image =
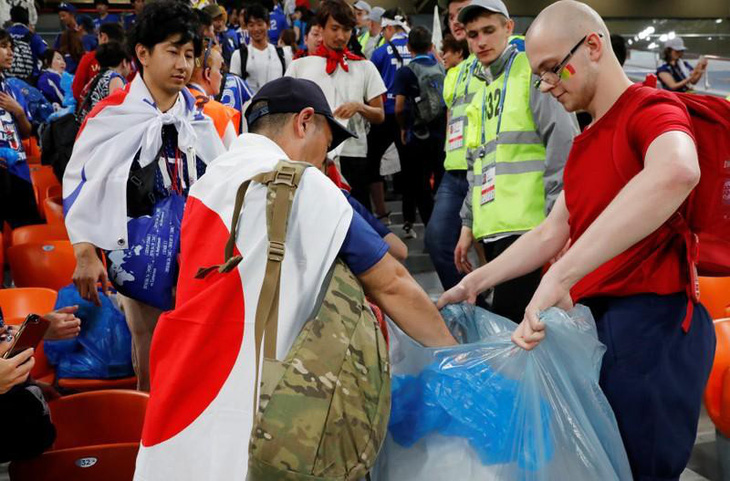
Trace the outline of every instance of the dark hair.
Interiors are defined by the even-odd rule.
[[[164,42],[174,35],[180,35],[179,44],[193,43],[195,57],[201,56],[202,48],[202,40],[199,33],[200,25],[192,7],[188,4],[170,0],[160,0],[146,5],[128,35],[128,45],[131,51],[131,55],[135,60],[141,73],[143,69],[140,61],[136,58],[135,47],[139,44],[152,51],[156,45]]]
[[[52,64],[54,56],[57,53],[63,57],[63,56],[59,51],[52,48],[47,48],[44,52],[40,57],[42,62],[43,68],[50,68]]]
[[[91,17],[87,15],[80,15],[76,17],[77,23],[80,26],[88,33],[94,33],[95,29],[94,23]]]
[[[94,5],[97,5],[102,4],[108,6],[110,5],[109,0],[94,0]]]
[[[105,34],[108,38],[109,41],[117,41],[123,43],[125,39],[125,32],[123,28],[120,24],[116,23],[108,23],[102,24],[99,28],[99,34]]]
[[[410,32],[408,38],[408,45],[413,52],[417,54],[423,54],[428,52],[432,47],[432,34],[428,28],[421,26],[415,26]]]
[[[307,22],[303,34],[305,38],[310,32],[314,26],[320,26],[316,23],[312,22]]]
[[[213,19],[211,15],[201,9],[194,9],[194,12],[197,18],[197,20],[201,27],[205,28],[206,27],[210,27],[213,23]]]
[[[269,23],[270,19],[269,11],[263,6],[259,4],[254,4],[245,9],[244,20],[246,24],[254,20],[261,20],[265,22],[265,23]]]
[[[26,8],[19,5],[15,5],[10,10],[10,18],[11,22],[15,23],[19,23],[27,26],[30,23],[29,18],[29,13]]]
[[[626,43],[624,37],[618,34],[611,34],[610,37],[612,48],[621,66],[623,66],[626,60],[627,54],[627,48]]]
[[[464,60],[469,56],[469,51],[468,44],[466,40],[459,41],[451,34],[446,34],[443,39],[442,44],[442,51],[449,51],[462,54],[461,55]]]
[[[354,29],[357,23],[356,17],[352,7],[343,0],[324,0],[320,5],[316,17],[317,24],[324,28],[329,18],[331,17],[340,24],[349,29]]]
[[[6,29],[0,28],[0,42],[3,42],[8,41],[11,45],[12,46],[14,42],[12,38]]]
[[[114,41],[110,41],[98,47],[95,53],[96,59],[102,69],[114,68],[121,64],[124,59],[129,60],[130,57],[128,52],[120,42]]]

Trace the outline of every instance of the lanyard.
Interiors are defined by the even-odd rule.
[[[468,90],[471,79],[473,77],[476,66],[478,59],[476,59],[469,65],[464,65],[460,70],[455,87],[451,102],[453,104],[457,96],[458,88],[461,83],[462,79],[464,79],[463,75],[466,73],[466,78],[465,76],[466,83],[464,91],[464,97],[468,97]]]
[[[500,100],[497,125],[495,137],[497,141],[500,131],[505,99],[506,97],[508,80],[513,63],[518,53],[514,52],[509,59],[503,75],[504,75],[503,87]],[[481,141],[482,147],[486,142],[486,135],[485,131],[486,119],[486,103],[487,91],[485,88],[482,106],[482,116],[481,129],[482,137]]]

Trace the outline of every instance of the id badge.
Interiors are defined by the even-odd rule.
[[[459,119],[455,119],[450,122],[448,128],[448,150],[451,151],[459,149],[464,146],[464,130],[465,122],[463,117]]]
[[[487,204],[495,200],[495,186],[496,164],[492,164],[483,169],[481,176],[481,200],[480,204],[483,205]]]

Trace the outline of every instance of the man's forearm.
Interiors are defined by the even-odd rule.
[[[367,295],[407,334],[424,345],[434,347],[439,346],[452,345],[456,343],[447,328],[435,305],[410,275],[404,266],[397,262],[392,256],[387,256],[363,275],[358,276]]]
[[[32,126],[30,122],[24,113],[22,113],[18,115],[17,114],[16,118],[18,125],[20,137],[23,139],[26,139],[30,137],[32,132]]]
[[[385,118],[384,111],[382,107],[374,107],[367,104],[363,103],[360,109],[360,114],[367,120],[372,124],[380,124],[384,122]]]

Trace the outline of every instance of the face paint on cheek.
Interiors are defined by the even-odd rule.
[[[565,67],[561,72],[560,76],[561,80],[566,80],[572,77],[576,72],[575,68],[570,64],[569,64],[565,66]]]

